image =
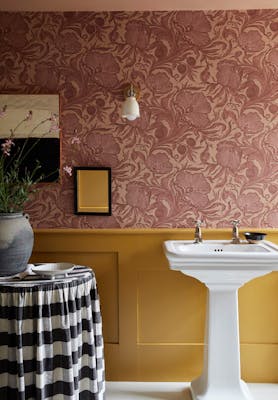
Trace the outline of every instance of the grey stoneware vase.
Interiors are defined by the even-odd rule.
[[[13,213],[1,214],[0,212],[0,276],[13,275],[25,270],[32,252],[34,240],[34,236],[33,231],[28,219],[28,216],[21,213]]]

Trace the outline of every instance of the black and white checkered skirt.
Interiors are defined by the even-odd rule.
[[[0,400],[22,399],[51,400],[102,400],[105,387],[102,327],[99,301],[95,277],[90,271],[80,276],[71,277],[62,281],[48,281],[44,283],[22,286],[18,285],[6,286],[0,285]]]

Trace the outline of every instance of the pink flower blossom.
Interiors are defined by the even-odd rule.
[[[81,143],[80,138],[75,136],[75,138],[74,136],[71,140],[71,144],[80,144]]]
[[[278,135],[276,129],[273,129],[266,138],[265,143],[269,146],[273,147],[274,151],[278,151]]]
[[[4,155],[9,156],[10,156],[11,148],[11,147],[15,145],[13,141],[10,139],[6,139],[4,143],[1,144],[1,149]]]
[[[28,26],[23,15],[19,15],[19,13],[6,13],[5,16],[3,12],[0,18],[0,24],[2,33],[1,42],[6,45],[15,49],[18,51],[26,45],[27,45],[27,41],[26,37],[28,30]]]
[[[49,65],[46,63],[38,63],[35,68],[36,68],[35,77],[34,77],[36,84],[37,84],[42,87],[47,88],[49,89],[47,90],[57,90],[57,87],[59,83],[58,71],[56,70],[59,69],[52,66],[53,65]]]
[[[237,65],[232,62],[226,61],[222,61],[218,63],[217,68],[217,79],[218,83],[222,85],[230,88],[235,90],[239,87],[241,79],[239,73]]]
[[[7,105],[4,105],[1,111],[0,112],[0,118],[4,117],[6,114]]]
[[[265,222],[267,226],[273,228],[277,228],[278,224],[278,211],[276,208],[275,210],[271,210],[266,216],[265,218]]]
[[[92,159],[100,164],[104,164],[108,162],[110,166],[115,167],[118,163],[118,156],[120,151],[120,147],[114,138],[112,134],[107,134],[101,135],[103,134],[94,133],[96,134],[90,134],[87,139],[87,144],[90,149]]]
[[[31,109],[27,114],[24,120],[25,121],[30,121],[32,119],[33,113]]]
[[[56,124],[58,123],[51,123],[49,128],[49,132],[59,132],[60,129],[58,125]]]
[[[171,172],[172,168],[169,158],[166,154],[160,152],[156,154],[151,154],[148,158],[146,162],[146,164],[150,170],[154,172],[155,173],[162,174],[166,174],[170,172]]]
[[[72,176],[72,167],[67,165],[63,167],[63,169],[67,175]]]
[[[183,108],[185,118],[190,121],[192,125],[202,128],[206,127],[209,123],[209,119],[207,114],[211,111],[211,107],[209,103],[206,99],[203,93],[192,93],[188,91],[184,90],[179,92],[176,99],[176,105]]]
[[[138,208],[142,210],[146,210],[148,208],[150,201],[150,194],[148,188],[142,183],[132,182],[127,185],[127,192],[126,197],[127,205],[128,203],[131,207],[135,207]]]
[[[270,51],[269,56],[268,58],[270,62],[271,63],[276,66],[278,66],[278,50],[277,48],[274,48]]]
[[[49,132],[59,132],[60,129],[58,125],[58,117],[55,113],[51,113],[51,115],[49,119],[50,123]]]
[[[99,83],[105,87],[115,87],[118,83],[118,79],[117,75],[120,70],[119,66],[115,58],[112,54],[109,54],[97,52],[89,52],[85,57],[85,62],[92,71],[92,75],[95,81]]]
[[[263,50],[264,46],[264,43],[259,32],[255,30],[249,30],[251,31],[241,33],[239,37],[239,43],[244,50],[252,52],[257,52]]]
[[[250,192],[245,194],[241,194],[238,198],[237,202],[240,209],[245,213],[256,213],[263,210],[263,205],[260,198],[257,193],[252,193]]]
[[[149,32],[147,30],[145,25],[141,22],[137,21],[132,21],[134,22],[128,22],[126,28],[126,32],[125,37],[126,41],[132,48],[136,47],[143,50],[147,47],[149,42],[150,38]]]
[[[268,59],[269,66],[273,74],[275,79],[277,80],[278,78],[278,49],[276,48],[274,48],[269,52]]]
[[[260,119],[259,115],[255,112],[249,112],[245,114],[242,114],[239,118],[238,122],[241,129],[247,133],[251,133],[249,134],[256,133],[262,131],[264,126]]]
[[[209,200],[208,198],[208,194],[210,191],[210,186],[208,182],[204,176],[200,173],[192,174],[184,171],[180,171],[177,175],[176,180],[177,185],[181,187],[184,191],[186,196],[192,205],[202,208],[206,206]]]
[[[226,142],[222,143],[217,144],[217,150],[216,159],[218,163],[218,164],[225,168],[228,168],[234,171],[238,169],[240,165],[241,159],[241,155],[242,157],[241,151],[234,143],[230,142]]]
[[[182,171],[177,174],[176,183],[185,189],[187,193],[194,191],[202,193],[208,193],[210,190],[210,186],[204,176],[200,173],[193,174],[188,172]]]
[[[177,13],[177,21],[179,25],[183,27],[183,32],[184,36],[187,40],[195,45],[200,46],[204,46],[208,44],[210,40],[208,34],[211,28],[210,23],[203,12],[180,11],[182,12]]]
[[[57,114],[53,113],[51,113],[50,120],[50,121],[55,122],[59,121],[58,120],[58,118]]]
[[[151,87],[154,91],[164,93],[170,92],[172,88],[172,85],[168,76],[163,72],[159,72],[155,74],[153,74],[151,75],[148,80]]]
[[[60,34],[57,39],[56,44],[63,54],[65,53],[68,54],[77,54],[79,53],[81,49],[81,45],[76,34],[72,32],[66,32]]]

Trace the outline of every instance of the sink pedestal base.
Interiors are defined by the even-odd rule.
[[[214,388],[208,389],[204,392],[202,383],[197,379],[191,383],[191,387],[190,387],[192,398],[194,400],[254,400],[250,392],[248,387],[244,381],[240,380],[240,386],[236,388],[234,387],[229,388],[229,387],[218,388]]]
[[[206,331],[204,357],[204,366],[202,375],[191,383],[191,391],[193,400],[254,400],[245,382],[241,380],[240,363],[240,346],[239,335],[238,312],[238,289],[244,282],[228,280],[224,283],[215,281],[211,282],[206,281],[205,283],[209,290],[208,294],[207,311]],[[258,275],[264,275],[264,272]]]

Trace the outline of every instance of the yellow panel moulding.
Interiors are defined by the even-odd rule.
[[[200,374],[202,369],[205,316],[206,306],[206,287],[194,279],[170,270],[163,252],[163,241],[171,239],[194,239],[194,229],[40,229],[35,231],[35,244],[31,262],[67,261],[92,267],[96,274],[102,308],[107,380],[134,381],[189,381]],[[275,272],[254,280],[243,286],[239,291],[239,306],[242,377],[249,382],[278,382],[278,314],[277,310],[278,298],[278,273]],[[231,239],[231,229],[203,229],[203,239]],[[278,244],[278,229],[263,229],[267,234],[267,239]],[[242,232],[249,230],[241,227],[240,231],[242,239]]]

